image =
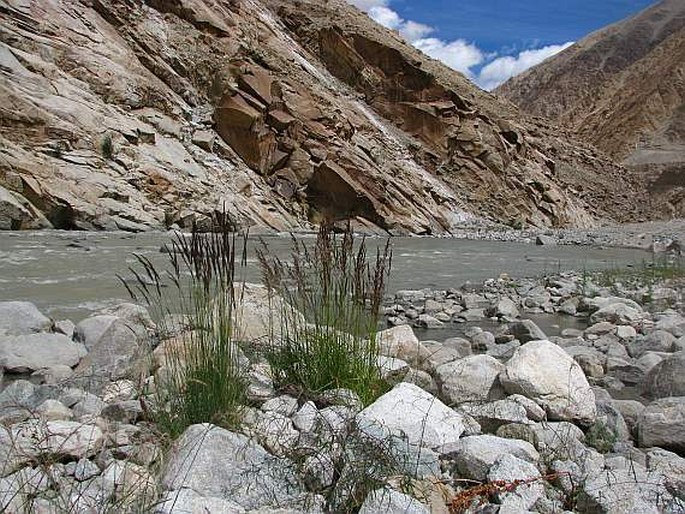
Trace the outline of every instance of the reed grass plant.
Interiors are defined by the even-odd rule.
[[[275,338],[267,356],[277,385],[296,389],[304,395],[312,395],[328,389],[348,388],[356,392],[365,404],[369,404],[388,389],[380,374],[376,336],[387,275],[390,271],[392,259],[390,241],[376,251],[375,258],[368,256],[366,238],[356,241],[349,224],[342,234],[335,234],[332,224],[322,223],[313,248],[293,237],[289,261],[271,254],[263,240],[257,253],[264,283],[271,292],[283,297],[281,318],[280,337]]]
[[[212,231],[201,234],[195,227],[189,235],[177,234],[171,244],[168,268],[161,274],[145,256],[136,255],[138,269],[131,268],[134,280],[122,280],[134,301],[144,301],[153,313],[162,334],[184,333],[165,344],[163,363],[166,371],[156,375],[153,415],[162,430],[174,437],[180,435],[187,426],[197,423],[208,422],[227,427],[235,426],[240,418],[240,410],[245,401],[247,382],[240,360],[244,357],[234,338],[236,306],[242,292],[237,276],[239,237],[232,233],[226,215],[219,215],[214,219]],[[241,265],[245,264],[247,235],[242,241]],[[182,327],[178,325],[179,313],[182,320]]]

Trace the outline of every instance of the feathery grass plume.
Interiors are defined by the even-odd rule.
[[[235,306],[243,290],[237,285],[236,266],[238,241],[225,214],[214,217],[212,231],[202,234],[194,226],[189,236],[177,235],[173,241],[169,253],[169,268],[161,275],[145,256],[135,255],[140,269],[129,269],[135,278],[130,283],[120,278],[134,300],[146,302],[158,323],[163,335],[181,334],[163,343],[162,370],[157,374],[155,386],[155,404],[152,410],[153,417],[164,431],[175,437],[191,424],[207,422],[229,427],[237,423],[240,415],[240,406],[244,404],[247,381],[240,364],[242,353],[234,340]],[[241,266],[246,262],[247,233],[242,242]]]
[[[349,223],[341,235],[335,235],[332,223],[323,222],[320,227],[314,247],[310,248],[302,241],[293,237],[289,263],[271,255],[263,240],[257,252],[264,283],[271,292],[281,295],[284,300],[280,331],[281,337],[275,339],[267,355],[277,385],[296,389],[310,396],[327,389],[348,388],[356,392],[366,405],[388,390],[380,376],[376,336],[386,277],[391,267],[391,253],[390,240],[376,252],[375,262],[368,258],[365,238],[356,243]]]

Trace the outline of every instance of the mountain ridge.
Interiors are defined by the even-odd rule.
[[[59,228],[145,230],[202,223],[224,207],[237,228],[253,225],[279,230],[305,229],[324,217],[352,218],[359,228],[408,234],[446,234],[465,220],[481,218],[515,226],[590,226],[601,222],[643,219],[648,214],[636,200],[643,193],[631,174],[588,145],[543,120],[527,119],[514,107],[471,85],[466,78],[415,50],[395,34],[373,23],[366,15],[343,2],[228,0],[98,0],[59,4],[28,4],[11,0],[0,9],[0,90],[8,101],[0,110],[0,184],[16,202],[10,211],[11,227],[52,226]]]
[[[685,215],[685,133],[685,3],[678,0],[663,0],[631,17],[594,32],[569,48],[498,87],[494,92],[511,101],[530,114],[545,117],[564,126],[638,173],[648,182],[654,210],[665,207],[672,215]]]

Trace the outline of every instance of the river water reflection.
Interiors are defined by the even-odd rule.
[[[168,256],[160,251],[160,247],[171,240],[171,235],[163,233],[132,234],[117,232],[96,232],[37,231],[0,233],[0,300],[28,300],[54,319],[70,319],[76,323],[92,312],[129,299],[116,275],[128,275],[128,267],[135,263],[134,253],[143,254],[161,267],[166,264]],[[468,280],[474,284],[506,272],[513,277],[525,277],[572,269],[589,270],[637,265],[651,258],[651,254],[641,250],[613,248],[597,248],[574,246],[540,246],[518,243],[430,238],[393,238],[393,267],[387,291],[427,288],[442,289],[459,286]],[[264,236],[271,250],[284,258],[290,246],[290,236]],[[256,237],[249,242],[248,266],[244,273],[246,281],[259,281],[259,275],[254,254]],[[384,243],[383,239],[368,239],[371,248]]]

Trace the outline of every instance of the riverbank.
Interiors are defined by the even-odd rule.
[[[494,225],[478,226],[467,226],[454,232],[454,237],[475,240],[493,240],[526,243],[591,246],[643,249],[659,253],[671,250],[685,253],[685,219],[675,219],[668,221],[655,221],[614,225],[607,225],[589,229],[535,229],[513,230],[507,227]]]
[[[242,363],[249,378],[249,395],[240,425],[230,430],[209,425],[193,425],[172,445],[168,445],[149,418],[151,371],[140,372],[138,355],[145,355],[155,326],[145,310],[127,303],[74,324],[49,319],[29,305],[0,304],[2,362],[7,375],[17,370],[33,373],[33,382],[14,380],[0,394],[2,505],[12,511],[39,507],[58,512],[110,506],[121,511],[183,512],[203,508],[225,512],[328,512],[350,501],[364,512],[484,512],[477,502],[491,503],[512,512],[683,512],[685,461],[685,326],[684,269],[676,267],[626,272],[566,272],[538,278],[494,277],[466,288],[403,290],[394,295],[384,314],[393,327],[379,334],[381,370],[393,389],[365,407],[351,391],[338,391],[308,400],[274,388],[268,365],[251,343],[270,333],[265,324],[269,307],[258,286],[250,287],[246,299],[250,315],[240,333],[250,333]],[[433,333],[463,321],[470,326],[461,337],[420,341],[408,323],[435,324]],[[580,327],[549,335],[528,318],[542,313],[579,320]],[[177,335],[156,348],[167,348],[184,340]]]

